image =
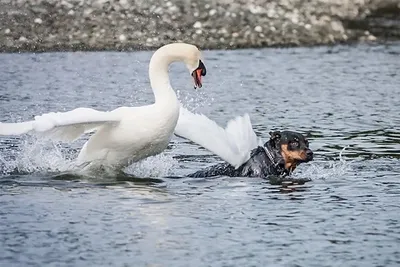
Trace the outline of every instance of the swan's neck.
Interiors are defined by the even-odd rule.
[[[170,83],[168,72],[168,68],[170,64],[176,61],[183,61],[182,56],[166,49],[158,49],[153,55],[150,62],[149,69],[149,76],[151,85],[155,98],[155,104],[169,103],[169,105],[173,105],[177,102],[177,98],[175,93]]]

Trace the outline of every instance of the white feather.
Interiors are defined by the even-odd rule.
[[[1,123],[0,121],[0,135],[20,135],[28,132],[32,130],[34,121],[26,121],[28,122],[10,123]]]
[[[31,121],[16,123],[0,123],[0,135],[18,135],[30,132],[31,131],[49,138],[53,140],[69,141],[73,141],[86,132],[92,131],[105,124],[113,123],[117,123],[121,120],[116,112],[105,112],[99,111],[89,108],[78,108],[71,111],[65,112],[53,112],[37,116]]]
[[[212,152],[236,168],[246,162],[250,157],[250,152],[259,145],[259,141],[252,127],[249,115],[247,114],[235,118],[229,121],[225,129],[218,125],[218,124],[202,114],[195,114],[182,107],[180,109],[180,114],[177,125],[175,129],[175,134],[179,136],[192,141]]]

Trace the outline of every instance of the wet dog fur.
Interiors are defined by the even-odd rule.
[[[291,131],[275,131],[270,133],[270,138],[263,146],[259,146],[251,151],[250,159],[237,168],[234,167],[228,163],[221,163],[196,172],[189,175],[189,177],[208,177],[219,176],[242,177],[255,177],[268,178],[272,184],[280,184],[286,181],[294,181],[300,184],[306,183],[310,179],[291,179],[287,178],[296,168],[300,164],[304,162],[308,162],[313,160],[313,153],[309,146],[308,140],[300,133]]]

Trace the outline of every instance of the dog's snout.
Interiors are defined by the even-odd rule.
[[[313,154],[312,150],[308,149],[306,153],[307,159],[308,160],[312,160],[313,158]]]

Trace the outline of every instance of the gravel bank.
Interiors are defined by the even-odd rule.
[[[196,44],[203,49],[229,49],[251,47],[312,45],[343,43],[357,41],[375,41],[391,39],[400,39],[400,2],[396,0],[296,0],[204,0],[200,1],[184,0],[138,0],[134,1],[122,0],[0,0],[0,51],[7,52],[32,51],[87,50],[113,50],[152,49],[173,41],[184,41]]]

